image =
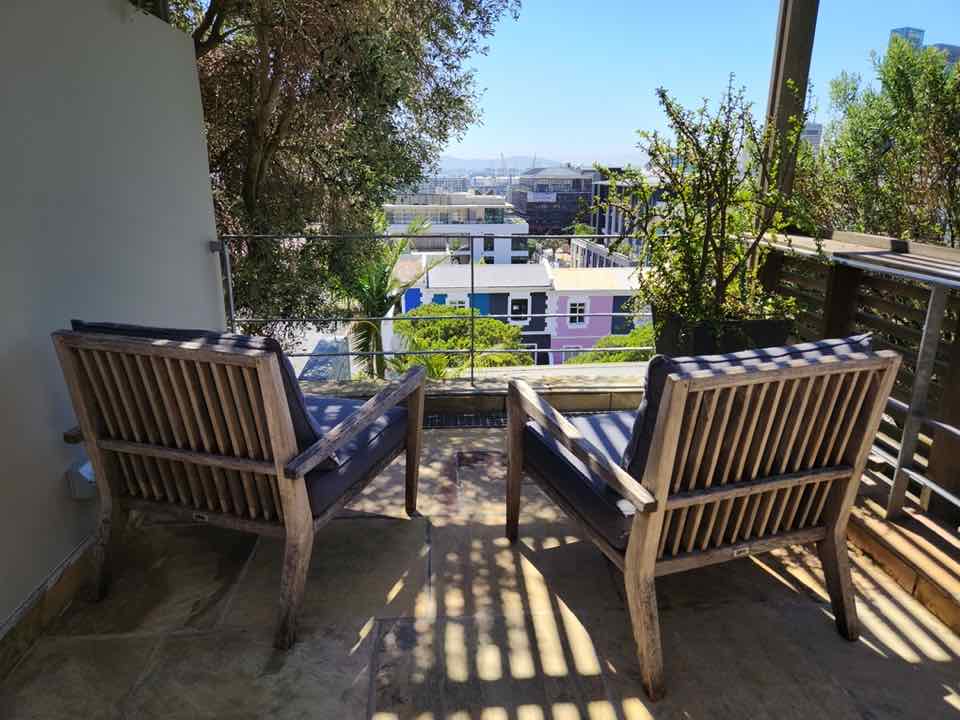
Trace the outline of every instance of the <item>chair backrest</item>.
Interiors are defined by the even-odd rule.
[[[138,504],[178,506],[200,514],[213,513],[245,523],[283,525],[284,494],[276,478],[297,450],[276,354],[265,350],[235,349],[199,342],[177,342],[89,333],[59,331],[53,337],[86,446],[93,461],[99,487],[108,487],[110,496]]]
[[[696,554],[717,553],[734,546],[749,554],[749,543],[761,544],[770,537],[791,534],[797,542],[817,539],[823,528],[849,510],[901,358],[895,352],[844,355],[673,375],[668,378],[669,401],[661,404],[657,427],[665,427],[671,414],[682,419],[675,437],[661,437],[646,464],[659,498],[665,499],[656,559],[677,566],[699,564]]]

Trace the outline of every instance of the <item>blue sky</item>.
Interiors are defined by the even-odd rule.
[[[760,115],[765,109],[779,1],[769,0],[524,0],[518,20],[504,19],[489,44],[489,53],[473,61],[482,95],[483,121],[445,151],[450,155],[473,158],[535,154],[558,161],[620,163],[640,160],[634,130],[663,128],[663,121],[653,91],[663,85],[687,105],[705,96],[715,98],[722,92],[730,71],[745,86]],[[872,78],[870,51],[885,49],[890,29],[907,25],[926,29],[925,43],[947,42],[960,45],[960,0],[821,0],[810,78],[819,104],[818,121],[827,118],[829,81],[844,69]]]

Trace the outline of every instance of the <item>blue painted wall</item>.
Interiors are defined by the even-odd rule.
[[[481,315],[490,315],[490,298],[489,294],[483,293],[470,294],[470,303],[471,307],[478,310]]]
[[[403,303],[404,312],[408,312],[418,307],[422,304],[422,290],[419,288],[410,288],[405,291]]]

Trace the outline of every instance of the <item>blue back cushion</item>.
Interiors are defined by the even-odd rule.
[[[105,322],[86,322],[75,319],[71,321],[71,328],[77,332],[105,334],[182,342],[202,342],[237,349],[253,349],[270,351],[277,355],[280,367],[282,380],[299,451],[304,451],[323,436],[310,416],[294,370],[278,341],[272,338],[234,334],[205,330],[155,327]],[[339,458],[333,457],[319,467],[333,469],[339,466]]]
[[[793,345],[756,349],[721,355],[711,355],[673,358],[665,355],[656,355],[649,361],[644,394],[638,411],[630,441],[625,450],[620,464],[637,479],[642,478],[654,433],[662,395],[667,377],[672,373],[711,369],[720,369],[769,362],[798,359],[814,359],[831,355],[871,352],[871,334],[863,334],[840,339],[831,339]]]

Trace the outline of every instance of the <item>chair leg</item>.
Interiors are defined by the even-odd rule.
[[[306,532],[302,532],[297,536],[287,536],[281,582],[281,592],[279,614],[274,644],[277,649],[288,650],[294,643],[296,638],[297,624],[312,552],[313,538],[312,527]]]
[[[92,569],[92,581],[87,593],[90,600],[98,602],[104,599],[109,591],[113,572],[113,565],[116,555],[116,549],[121,539],[130,513],[119,508],[116,503],[111,502],[109,507],[100,512],[97,528],[91,553]]]
[[[420,457],[420,449],[419,443],[415,446],[408,444],[406,449],[405,466],[405,510],[408,517],[414,517],[419,514],[417,508],[418,488]]]
[[[857,640],[859,636],[859,621],[857,615],[845,535],[838,538],[835,533],[829,531],[827,537],[816,545],[825,576],[826,587],[831,600],[838,632],[845,638],[851,641]]]
[[[405,466],[405,510],[409,518],[419,515],[417,509],[418,484],[423,433],[423,418],[425,398],[425,389],[422,385],[408,397],[408,421]]]
[[[508,391],[507,406],[507,436],[508,466],[506,496],[506,524],[505,535],[512,544],[518,540],[518,532],[523,473],[523,437],[525,416],[512,388]]]
[[[653,577],[633,577],[634,573],[628,572],[625,576],[627,598],[634,636],[637,646],[643,687],[651,701],[661,700],[665,694],[665,687],[661,641],[657,603]]]

